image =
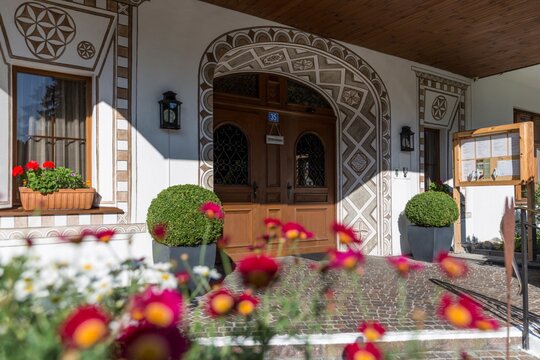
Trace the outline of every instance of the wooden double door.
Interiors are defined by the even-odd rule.
[[[279,218],[284,222],[292,221],[300,223],[315,234],[314,238],[300,241],[298,250],[302,253],[322,252],[335,246],[335,239],[330,230],[330,225],[336,215],[335,171],[335,117],[290,111],[279,112],[279,123],[268,122],[268,109],[253,107],[242,108],[234,104],[220,105],[216,104],[214,110],[214,177],[215,191],[223,202],[225,214],[224,234],[231,239],[227,251],[233,259],[237,259],[249,252],[249,247],[259,241],[265,230],[263,219],[267,217]],[[283,144],[267,144],[267,134],[283,136]]]

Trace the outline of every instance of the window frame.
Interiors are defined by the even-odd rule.
[[[442,176],[441,175],[441,129],[432,127],[424,127],[424,191],[428,191],[429,187],[427,170],[428,166],[433,167],[435,171],[435,176],[437,178],[432,181],[434,182],[441,181]],[[428,149],[428,134],[432,135],[437,141],[438,146],[436,146],[432,149]],[[433,155],[434,163],[427,163],[427,156],[428,150],[433,150]]]
[[[90,186],[92,185],[92,101],[92,78],[88,76],[76,75],[46,70],[17,66],[12,66],[12,112],[12,161],[14,166],[17,159],[17,109],[18,105],[17,90],[17,75],[21,73],[58,78],[67,80],[86,81],[86,119],[85,128],[86,132],[85,145],[85,170],[86,174],[85,179],[86,183]],[[13,195],[12,193],[13,205],[21,204],[18,197],[18,187],[12,186]],[[11,178],[12,184],[15,185],[13,178]]]

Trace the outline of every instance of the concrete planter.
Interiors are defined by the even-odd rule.
[[[50,194],[44,195],[38,192],[25,187],[20,187],[19,190],[21,201],[23,209],[27,211],[40,210],[87,210],[91,208],[93,204],[96,190],[92,188],[74,189],[61,189],[56,192]]]
[[[172,262],[173,266],[170,271],[176,274],[177,273],[186,271],[183,261],[180,260],[181,254],[188,254],[188,263],[192,270],[194,266],[202,265],[212,269],[215,265],[216,253],[216,244],[214,243],[207,245],[204,258],[202,264],[199,263],[202,246],[186,247],[181,246],[171,247],[164,245],[153,240],[152,242],[153,248],[153,257],[154,263],[167,262]],[[190,280],[188,287],[192,292],[195,288],[195,282]]]
[[[407,232],[408,234],[408,239],[411,251],[414,259],[428,262],[432,262],[441,251],[449,251],[451,247],[453,239],[453,226],[445,227],[422,227],[414,225],[409,225]]]

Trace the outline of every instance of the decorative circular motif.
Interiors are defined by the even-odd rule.
[[[447,109],[447,101],[445,97],[441,95],[438,95],[433,102],[432,107],[432,115],[434,119],[439,121],[443,119],[446,113]]]
[[[48,7],[36,2],[27,2],[18,7],[15,14],[15,23],[19,32],[24,36],[27,47],[37,58],[45,60],[56,60],[64,53],[66,46],[75,38],[76,28],[74,20],[66,11],[56,7]]]
[[[81,41],[77,46],[77,50],[78,54],[81,58],[86,60],[90,59],[94,57],[96,52],[94,45],[87,41]]]

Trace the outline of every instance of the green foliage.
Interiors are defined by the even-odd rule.
[[[449,194],[453,193],[452,192],[452,188],[450,186],[439,181],[435,181],[437,182],[431,182],[429,185],[429,191],[436,191],[443,192]]]
[[[218,219],[207,219],[200,211],[201,205],[209,201],[221,204],[219,199],[215,193],[196,185],[185,184],[172,186],[160,192],[156,198],[152,201],[147,213],[147,225],[154,240],[159,242],[168,246],[198,246],[205,242],[209,244],[214,242],[221,236],[223,228],[223,221]],[[165,230],[164,236],[155,236],[152,230],[158,226],[164,226]]]
[[[415,195],[412,199],[411,198],[408,202],[405,209],[405,214],[408,220],[417,226],[430,227],[444,227],[449,226],[457,220],[459,215],[458,209],[452,197],[445,193],[437,191],[429,191]]]
[[[53,193],[61,189],[78,189],[87,187],[85,184],[81,175],[72,171],[71,169],[63,167],[58,167],[54,169],[46,169],[30,170],[25,173],[26,179],[26,187],[27,187],[34,191],[38,191],[43,194],[48,194]]]

